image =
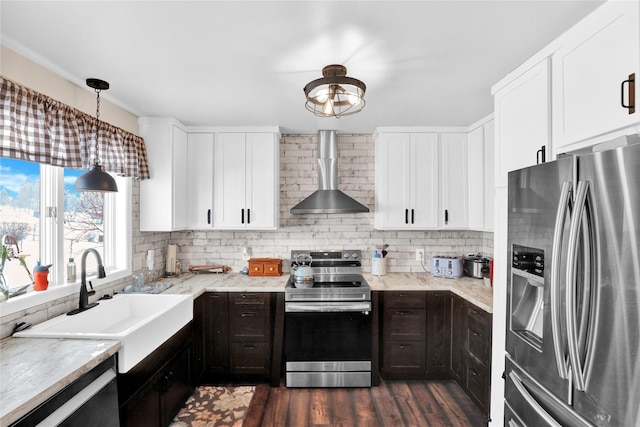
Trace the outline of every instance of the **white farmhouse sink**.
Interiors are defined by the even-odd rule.
[[[191,321],[193,316],[193,298],[189,295],[174,295],[116,294],[113,299],[100,301],[98,306],[72,316],[62,315],[44,322],[26,330],[13,334],[14,337],[61,338],[86,339],[108,339],[119,340],[122,346],[118,353],[118,372],[123,373],[128,371],[174,334]]]

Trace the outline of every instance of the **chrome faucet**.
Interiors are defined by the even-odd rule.
[[[83,252],[81,260],[81,281],[79,297],[79,304],[78,309],[75,309],[67,313],[67,315],[74,315],[87,310],[98,305],[98,303],[93,303],[89,304],[88,297],[95,294],[91,281],[89,281],[90,291],[87,290],[86,281],[86,258],[89,253],[93,253],[97,259],[98,266],[97,267],[97,277],[102,278],[107,277],[99,253],[94,249],[90,248]]]

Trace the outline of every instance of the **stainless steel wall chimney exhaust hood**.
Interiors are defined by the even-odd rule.
[[[352,213],[369,212],[369,208],[358,202],[339,190],[337,189],[338,177],[338,169],[337,164],[338,160],[337,139],[337,134],[335,130],[320,130],[318,133],[318,179],[319,189],[296,205],[289,211],[293,214],[326,213]]]

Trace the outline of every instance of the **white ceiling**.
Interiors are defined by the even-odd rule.
[[[1,43],[82,86],[87,77],[104,78],[112,87],[101,95],[139,116],[172,116],[187,125],[256,126],[278,125],[286,133],[314,133],[320,128],[352,133],[372,133],[376,126],[467,126],[494,111],[489,87],[601,4],[597,0],[517,1],[74,1],[0,1]],[[366,107],[358,114],[339,119],[315,117],[305,109],[303,87],[308,81],[321,77],[321,68],[334,62],[347,66],[349,76],[363,80],[367,84]]]

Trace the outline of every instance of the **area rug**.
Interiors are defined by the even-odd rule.
[[[241,427],[256,388],[252,386],[226,387],[202,386],[197,388],[171,423],[169,427]]]

